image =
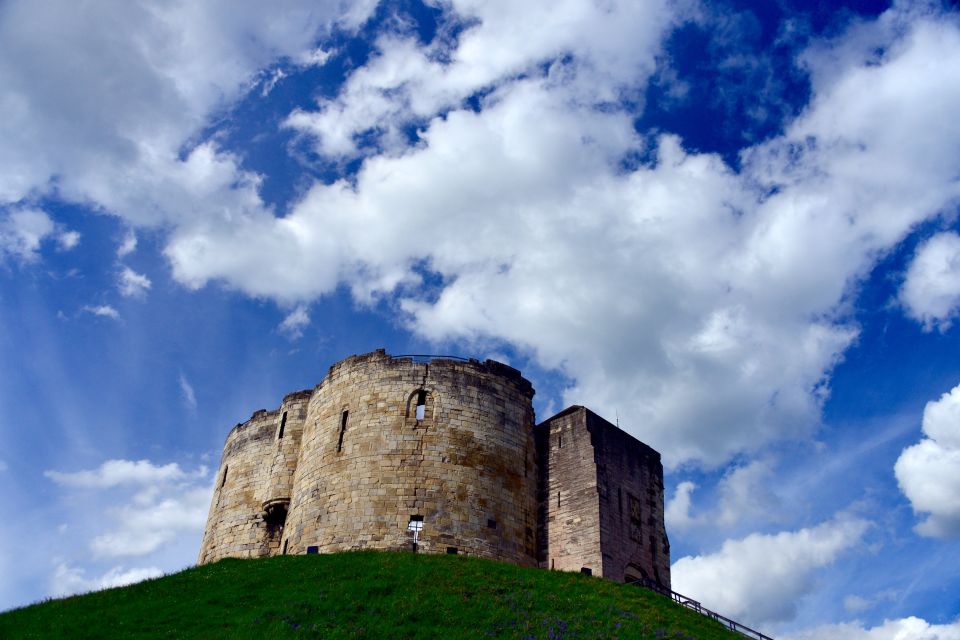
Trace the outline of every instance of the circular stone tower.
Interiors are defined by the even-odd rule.
[[[380,351],[348,358],[333,366],[309,402],[282,547],[289,553],[340,551],[351,549],[417,549],[435,553],[456,552],[530,565],[536,564],[536,479],[532,385],[515,370],[499,363],[442,359],[420,362],[407,358],[393,358]]]
[[[409,357],[392,357],[381,350],[337,362],[312,393],[288,397],[280,412],[259,412],[228,435],[199,562],[211,562],[223,557],[342,551],[355,549],[414,550],[435,553],[460,553],[536,566],[537,482],[532,385],[516,370],[499,362],[437,358],[424,361]]]

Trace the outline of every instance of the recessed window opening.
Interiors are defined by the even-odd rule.
[[[592,576],[592,569],[588,567],[581,567],[580,572],[585,575],[590,576]]]
[[[224,487],[227,479],[228,469],[229,469],[228,465],[224,467],[224,470],[220,486],[222,488]]]
[[[282,554],[282,555],[286,555],[287,553],[289,540],[285,540],[283,545]]]
[[[560,493],[558,490],[557,497],[557,506],[559,509],[560,505]]]
[[[496,529],[497,527],[497,523],[495,519],[488,519],[487,524],[488,528],[492,529]]]
[[[425,416],[426,400],[426,392],[423,390],[419,390],[417,393],[417,399],[416,412],[415,414],[416,420],[423,420]]]
[[[318,554],[319,550],[318,546],[316,546],[310,545],[312,546],[307,546],[306,551],[307,554]]]
[[[562,434],[558,436],[558,448],[562,448],[563,444]]]
[[[344,435],[347,426],[348,418],[348,411],[344,410],[341,417],[340,427],[337,448],[338,453],[342,451]]]
[[[458,551],[457,547],[447,547],[446,549],[446,553],[452,555],[457,555]]]
[[[278,440],[283,438],[285,428],[285,424],[287,419],[287,413],[285,410],[282,415],[281,421],[278,433]]]
[[[412,543],[413,552],[416,552],[418,547],[419,536],[423,528],[423,516],[419,515],[411,515],[408,524],[407,531],[412,533],[413,538]]]

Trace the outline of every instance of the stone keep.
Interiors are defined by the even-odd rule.
[[[199,557],[201,565],[224,558],[372,549],[466,554],[531,566],[588,572],[620,581],[647,576],[669,587],[669,546],[663,520],[663,471],[658,453],[582,406],[574,406],[535,426],[532,385],[517,370],[495,361],[395,358],[380,350],[339,361],[315,389],[288,394],[276,411],[259,410],[227,435]]]

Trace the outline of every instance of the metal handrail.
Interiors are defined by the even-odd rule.
[[[472,359],[459,356],[447,355],[423,354],[405,354],[401,355],[391,355],[390,358],[395,359],[409,358],[416,359],[450,359],[468,362]]]
[[[771,637],[703,607],[700,602],[669,589],[649,578],[641,578],[626,584],[637,585],[654,591],[671,599],[678,604],[695,611],[724,625],[730,630],[755,640],[774,640]]]

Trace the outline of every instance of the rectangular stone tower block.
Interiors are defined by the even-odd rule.
[[[539,563],[542,568],[571,571],[589,570],[591,574],[618,581],[628,581],[643,577],[653,579],[665,586],[670,587],[669,543],[664,524],[663,471],[660,454],[583,406],[572,406],[535,427],[541,474],[539,486]]]

